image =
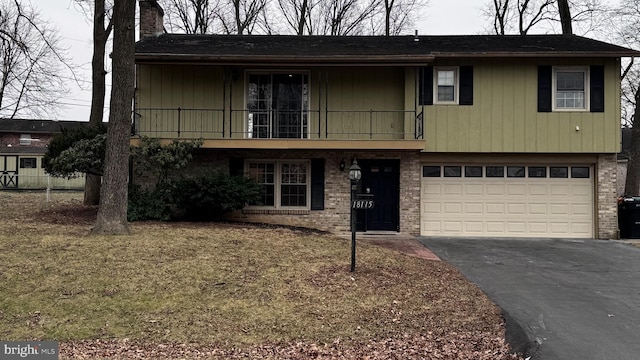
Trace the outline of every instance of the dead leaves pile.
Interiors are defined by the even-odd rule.
[[[522,358],[509,352],[509,348],[502,338],[497,338],[489,333],[452,333],[444,337],[437,337],[431,333],[418,336],[405,335],[399,338],[389,338],[366,343],[345,345],[338,340],[331,344],[318,344],[303,342],[292,344],[265,344],[248,348],[228,348],[179,343],[171,344],[154,344],[142,343],[126,340],[90,340],[62,343],[60,347],[61,359],[225,359],[284,359],[291,360],[314,359],[381,359],[392,359],[495,360],[520,359]]]

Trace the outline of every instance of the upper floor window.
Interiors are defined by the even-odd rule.
[[[440,67],[426,66],[418,69],[418,100],[420,105],[446,104],[465,105],[473,105],[474,99],[474,72],[472,66],[454,66]]]
[[[457,103],[458,79],[458,68],[435,68],[435,73],[434,73],[436,81],[435,91],[436,95],[436,103]]]
[[[538,93],[537,104],[538,112],[567,111],[580,111],[601,112],[605,112],[605,67],[602,65],[580,66],[562,66],[538,65]]]
[[[555,98],[554,104],[556,110],[584,110],[588,109],[588,72],[586,68],[580,67],[573,67],[569,68],[559,67],[554,69],[554,89],[553,93]]]

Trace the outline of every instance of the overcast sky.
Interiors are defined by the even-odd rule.
[[[91,100],[90,65],[92,53],[92,35],[91,23],[79,10],[72,0],[31,0],[33,5],[40,10],[42,18],[50,20],[59,30],[63,47],[68,49],[68,53],[71,57],[78,76],[82,80],[79,85],[73,82],[68,85],[71,91],[61,102],[67,107],[60,112],[57,120],[67,120],[88,121]],[[429,0],[429,6],[425,9],[424,14],[415,26],[421,35],[450,34],[476,34],[482,31],[484,25],[481,17],[479,7],[485,2],[480,0]],[[110,91],[111,82],[108,75],[107,80],[107,95]]]

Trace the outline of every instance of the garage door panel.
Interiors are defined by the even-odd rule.
[[[423,235],[466,236],[503,236],[526,237],[531,236],[544,237],[548,236],[585,238],[593,236],[594,206],[593,178],[544,178],[482,177],[466,178],[464,176],[456,178],[422,178],[421,221],[421,231]]]
[[[570,223],[564,222],[551,222],[550,225],[550,231],[552,234],[559,235],[565,235],[570,233],[571,225]]]
[[[518,204],[508,203],[504,205],[506,205],[507,211],[506,215],[513,215],[522,216],[526,214],[526,205],[524,204]]]
[[[496,215],[504,215],[505,213],[505,204],[503,203],[487,203],[486,206],[486,214]]]
[[[506,193],[506,189],[505,184],[486,184],[485,187],[486,194],[489,195],[504,196]]]
[[[590,215],[591,213],[591,205],[587,204],[572,204],[571,207],[571,213],[574,215]]]
[[[424,201],[422,202],[422,206],[423,212],[424,212],[428,214],[438,214],[442,212],[441,207],[442,203],[438,202],[428,201]]]
[[[491,233],[500,234],[505,232],[505,225],[504,221],[487,221],[486,224],[486,229],[487,233]]]
[[[592,188],[590,184],[577,184],[570,187],[571,195],[573,196],[587,196],[593,192]]]
[[[526,186],[523,184],[508,184],[507,187],[507,194],[505,195],[512,196],[522,196],[526,195]]]
[[[528,231],[531,235],[535,236],[542,235],[548,233],[548,227],[546,222],[530,222]]]
[[[464,187],[465,189],[465,194],[468,196],[480,196],[484,195],[484,186],[480,184],[469,184]]]
[[[551,185],[551,190],[550,192],[552,196],[570,196],[571,192],[571,187],[567,184],[559,185],[553,184],[555,185]]]
[[[473,233],[482,234],[483,232],[483,222],[481,221],[465,221],[464,223],[465,229],[465,233]]]
[[[548,193],[548,186],[545,184],[535,184],[528,187],[528,195],[531,196],[544,196],[546,197]]]
[[[483,203],[465,203],[465,214],[473,214],[480,215],[484,214],[484,207]]]
[[[583,222],[576,222],[572,223],[571,228],[572,233],[577,234],[582,234],[586,236],[590,236],[592,227],[591,223]]]
[[[517,233],[522,234],[526,233],[527,228],[526,226],[526,222],[522,221],[522,222],[509,221],[511,222],[508,222],[506,228],[507,232],[512,233]]]
[[[564,203],[562,204],[549,204],[550,212],[551,215],[557,215],[570,216],[570,208],[569,204]]]
[[[463,207],[462,202],[455,203],[451,202],[448,202],[443,204],[443,212],[444,214],[453,215],[461,215],[462,213],[462,209]]]
[[[444,189],[444,194],[448,196],[464,195],[463,194],[463,185],[461,184],[445,184]]]
[[[545,204],[541,204],[531,203],[529,204],[528,205],[529,209],[528,214],[531,215],[547,215],[548,213],[547,209],[549,205]]]
[[[462,233],[463,226],[463,222],[461,221],[444,221],[443,223],[444,227],[443,225],[444,230],[450,233],[454,234],[458,234]]]

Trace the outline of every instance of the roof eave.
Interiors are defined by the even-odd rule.
[[[377,64],[395,65],[414,64],[424,64],[433,62],[435,56],[429,55],[395,55],[339,56],[281,56],[259,55],[255,56],[237,55],[209,55],[203,54],[197,55],[164,53],[142,54],[139,53],[134,56],[137,63],[148,62],[201,62],[231,64],[284,64],[291,65],[295,64],[308,65],[320,64],[324,65],[331,64],[345,65],[354,64],[368,64],[372,65]]]
[[[632,57],[636,57],[640,56],[640,52],[636,51],[620,52],[566,52],[551,51],[547,52],[487,52],[465,53],[444,53],[436,52],[432,53],[435,58],[538,58],[561,57],[579,57],[583,58],[606,57],[611,58]]]

